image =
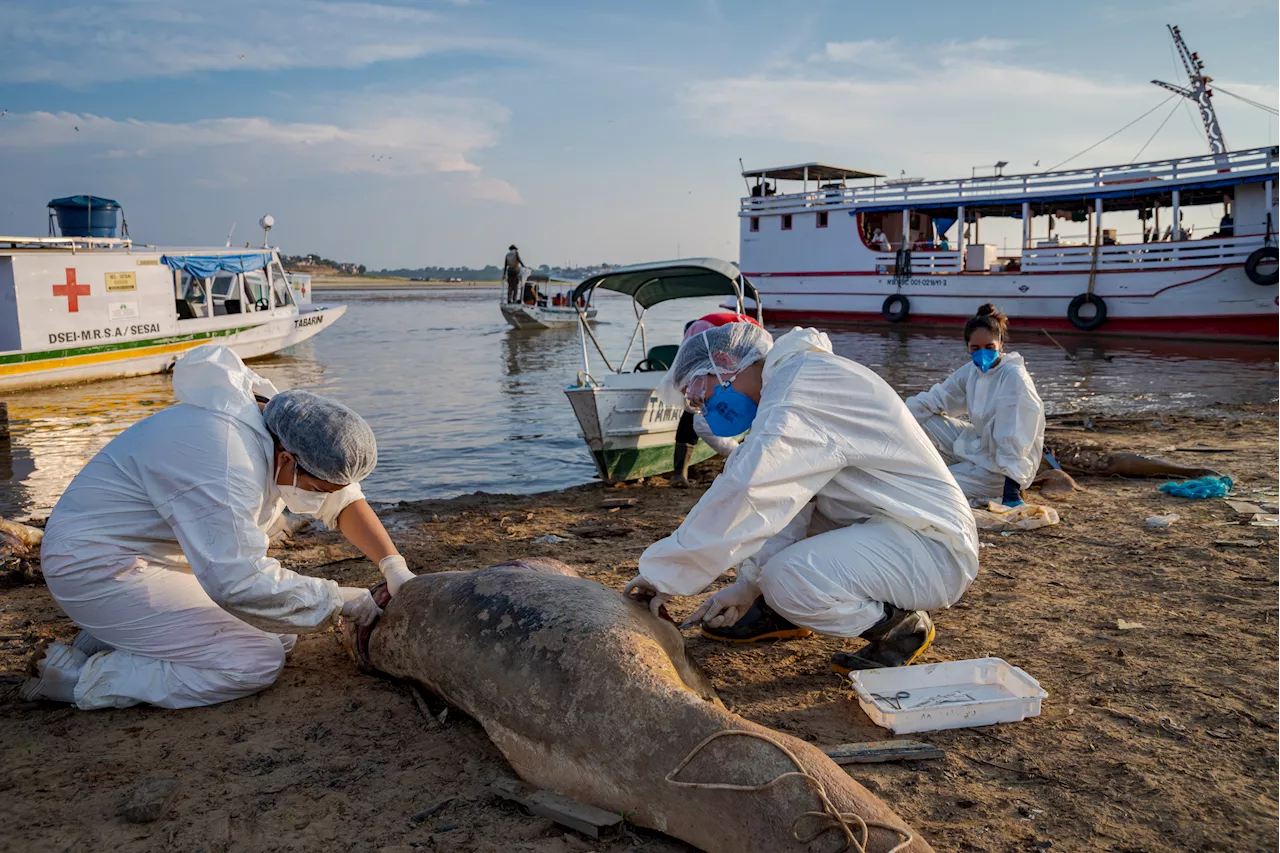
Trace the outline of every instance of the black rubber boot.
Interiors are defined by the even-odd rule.
[[[709,639],[731,643],[748,643],[769,639],[782,639],[803,638],[811,635],[812,631],[795,625],[772,609],[761,596],[756,599],[743,617],[732,625],[720,628],[702,627],[702,635]]]
[[[904,610],[886,603],[887,616],[881,622],[864,632],[861,637],[869,643],[855,653],[839,652],[831,657],[831,667],[835,672],[846,676],[852,671],[888,667],[906,666],[917,660],[935,638],[935,627],[927,612]]]
[[[691,452],[695,446],[677,443],[674,447],[674,469],[670,479],[670,486],[677,488],[687,488],[691,485],[688,476],[688,470],[690,462]]]

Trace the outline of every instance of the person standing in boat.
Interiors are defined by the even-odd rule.
[[[520,301],[520,287],[521,269],[524,265],[516,245],[512,244],[504,259],[503,276],[506,287],[507,303],[515,303]]]
[[[940,453],[967,498],[976,502],[1000,501],[1007,506],[1022,505],[1021,490],[1031,484],[1043,455],[1045,422],[1044,407],[1020,354],[1006,351],[1007,317],[990,304],[984,304],[964,326],[964,337],[971,359],[943,382],[906,400],[906,405]]]

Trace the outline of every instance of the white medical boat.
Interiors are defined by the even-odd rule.
[[[671,472],[676,433],[683,409],[663,404],[655,393],[678,349],[678,343],[649,347],[643,318],[650,307],[672,299],[728,295],[733,309],[741,313],[748,298],[760,304],[757,292],[732,263],[704,257],[623,267],[584,280],[573,293],[573,300],[589,304],[596,288],[630,295],[638,321],[626,349],[616,365],[609,359],[589,326],[584,313],[579,324],[584,367],[566,392],[601,477],[608,484]],[[700,440],[690,455],[690,464],[710,458],[715,452]],[[608,372],[591,372],[588,340],[595,346]],[[634,350],[638,360],[627,368]]]
[[[577,282],[551,278],[544,274],[533,274],[522,278],[519,290],[521,302],[506,302],[506,285],[502,287],[502,301],[500,309],[505,319],[516,329],[546,328],[576,324],[580,318],[593,321],[597,315],[597,308],[588,302],[576,307],[571,300],[572,291],[576,288]]]
[[[1208,155],[1104,167],[948,180],[881,180],[877,173],[815,163],[743,171],[756,184],[740,206],[740,264],[745,273],[767,292],[764,314],[776,322],[865,320],[954,324],[990,300],[1018,321],[1019,328],[1204,339],[1277,341],[1277,146],[1227,151],[1219,130],[1202,61],[1187,49],[1176,27],[1170,29],[1191,81],[1188,88],[1153,82],[1199,104],[1212,150]],[[983,227],[999,217],[1020,234],[1019,246],[1006,252],[981,240]],[[1214,225],[1204,237],[1183,226],[1183,213],[1198,207]],[[882,230],[890,248],[872,237]],[[778,192],[780,180],[793,188]]]
[[[0,236],[0,391],[166,372],[185,351],[211,341],[227,346],[246,359],[266,355],[308,339],[334,323],[345,311],[345,306],[300,306],[275,249],[201,248],[169,249],[137,245],[98,223],[93,228],[65,227],[61,237]],[[99,218],[104,199],[73,197],[98,204],[92,215]]]

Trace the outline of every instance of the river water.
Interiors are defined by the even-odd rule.
[[[582,351],[576,328],[515,331],[499,315],[496,288],[322,292],[317,301],[348,304],[348,312],[335,326],[305,343],[250,365],[281,388],[304,388],[342,400],[368,419],[379,440],[379,466],[363,487],[373,502],[451,496],[473,492],[537,492],[591,481],[596,472],[563,391],[582,367]],[[1137,341],[1120,344],[1060,337],[1056,343],[1035,331],[1015,332],[1012,348],[1024,355],[1049,412],[1151,413],[1229,404],[1273,402],[1277,397],[1275,346],[1180,345]],[[0,515],[17,518],[46,515],[72,477],[111,438],[133,422],[173,402],[170,377],[159,375],[6,395],[11,433],[7,447],[0,444]],[[962,364],[966,356],[960,336],[866,327],[828,330],[837,352],[873,367],[904,395],[924,389]],[[673,301],[654,308],[645,319],[649,345],[678,342],[685,321],[717,309],[715,298]],[[601,293],[596,335],[612,358],[621,354],[636,324],[629,299]],[[604,365],[592,349],[592,370],[601,373]]]

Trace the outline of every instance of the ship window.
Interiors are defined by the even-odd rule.
[[[828,212],[824,211],[816,213],[816,228],[828,228]]]
[[[180,274],[180,280],[181,296],[175,300],[175,306],[178,313],[179,319],[191,319],[202,318],[211,316],[207,306],[208,283],[203,279],[197,278],[182,270]]]
[[[240,313],[240,305],[239,280],[237,275],[225,272],[213,277],[211,290],[213,299],[213,315],[218,316]]]
[[[249,310],[267,310],[270,305],[270,292],[266,275],[260,270],[244,273],[246,294]]]
[[[759,217],[754,216],[750,217],[749,228],[750,232],[758,232],[759,228]]]
[[[273,261],[268,268],[273,290],[275,294],[275,307],[282,307],[294,304],[291,287],[281,265],[277,261]]]
[[[786,214],[781,216],[781,230],[792,230],[792,215]]]

